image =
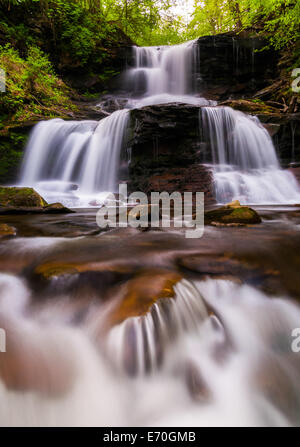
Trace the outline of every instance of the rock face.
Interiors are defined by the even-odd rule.
[[[59,203],[49,204],[32,188],[20,187],[0,187],[0,214],[9,214],[44,213],[69,213],[73,212]]]
[[[196,71],[198,71],[197,82],[197,90],[205,97],[218,100],[229,98],[244,98],[265,87],[270,79],[276,78],[276,67],[278,59],[278,54],[272,50],[256,51],[261,49],[266,45],[266,41],[260,37],[253,37],[241,34],[237,36],[227,34],[202,37],[197,40],[198,52],[198,60]]]
[[[169,104],[149,106],[131,111],[131,125],[132,131],[128,143],[131,148],[131,161],[129,169],[129,191],[142,191],[146,193],[153,191],[160,192],[165,191],[169,193],[176,191],[205,192],[206,203],[214,202],[213,194],[212,175],[209,168],[203,165],[205,155],[199,136],[199,107],[187,104]]]
[[[273,135],[273,140],[279,156],[282,166],[286,167],[290,165],[290,163],[300,163],[300,113],[288,114],[278,114],[258,114],[260,121],[269,125],[278,125],[278,131]]]

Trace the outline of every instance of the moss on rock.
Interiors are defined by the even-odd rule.
[[[43,207],[48,205],[46,201],[32,188],[22,187],[0,187],[0,206],[3,207]]]
[[[256,224],[261,223],[261,219],[257,212],[251,208],[247,206],[242,206],[239,201],[235,201],[220,208],[212,210],[205,212],[205,223],[210,224],[216,226],[216,223],[227,225],[236,224],[245,224],[243,225],[252,224]]]
[[[6,187],[2,186],[4,187],[0,187],[0,214],[15,214],[38,213],[69,213],[73,212],[61,204],[60,203],[48,204],[41,195],[36,192],[33,188],[25,187]]]

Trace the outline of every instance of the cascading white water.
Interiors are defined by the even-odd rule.
[[[186,331],[191,331],[196,330],[201,323],[208,317],[208,313],[203,301],[202,297],[196,288],[190,282],[183,280],[174,287],[175,293],[175,299],[163,299],[153,305],[151,309],[145,316],[139,317],[128,318],[121,324],[113,328],[108,335],[107,346],[108,355],[120,370],[128,373],[132,375],[138,375],[150,372],[157,372],[162,365],[166,352],[167,347],[177,338],[181,337]]]
[[[177,102],[190,103],[200,105],[208,105],[213,103],[213,101],[208,101],[203,98],[195,97],[193,89],[193,73],[194,65],[196,61],[198,48],[194,41],[190,41],[179,45],[154,47],[133,47],[135,67],[128,70],[125,74],[125,83],[129,91],[133,93],[134,98],[128,102],[135,107],[172,102]]]
[[[191,92],[191,81],[190,83],[191,71],[186,68],[191,68],[194,48],[194,41],[180,45],[176,45],[171,47],[134,47],[135,67],[128,72],[127,76],[133,84],[138,84],[145,81],[145,96],[151,96],[166,93],[177,95],[184,95]]]
[[[123,143],[129,117],[127,109],[117,111],[98,122],[94,121],[68,122],[58,119],[42,122],[36,125],[29,140],[21,170],[20,183],[26,186],[33,186],[47,199],[53,201],[61,201],[70,206],[81,206],[88,205],[96,193],[113,191],[117,188],[118,174],[120,162],[120,153]],[[76,194],[71,189],[77,187]]]
[[[259,204],[294,203],[300,201],[300,188],[295,178],[289,171],[281,169],[272,140],[267,131],[260,123],[258,119],[227,107],[203,107],[200,112],[201,127],[204,133],[204,137],[210,146],[214,170],[214,177],[216,198],[219,203],[227,203],[233,200],[238,200],[242,203],[251,204]]]
[[[298,425],[300,412],[299,375],[299,355],[291,351],[292,331],[299,323],[300,315],[298,307],[285,299],[271,300],[254,288],[223,280],[192,283],[185,281],[177,285],[176,300],[166,305],[173,320],[169,320],[167,310],[153,311],[145,317],[137,317],[135,323],[137,327],[144,321],[144,331],[138,330],[131,342],[124,346],[124,325],[111,331],[109,344],[103,336],[96,342],[88,322],[77,327],[70,323],[75,308],[71,306],[64,307],[64,301],[57,301],[58,308],[68,310],[69,317],[57,319],[57,313],[53,312],[53,302],[45,303],[34,311],[30,307],[30,293],[22,280],[11,275],[0,274],[0,323],[8,332],[10,358],[1,358],[0,375],[10,379],[8,387],[0,380],[0,424],[4,426],[58,426],[62,425],[127,426],[137,425],[146,426],[213,426],[217,425],[232,426],[281,426]],[[141,369],[130,376],[118,359],[121,354],[127,358],[127,367],[132,359],[127,348],[134,344],[134,338],[137,342]],[[159,365],[157,352],[153,355],[157,343],[164,349]],[[213,309],[214,315],[207,315],[205,301]],[[145,367],[147,360],[153,367],[149,376]],[[157,329],[162,330],[164,336],[156,339]],[[96,308],[93,313],[101,313],[101,308]],[[18,371],[18,361],[23,366]]]
[[[133,97],[127,98],[127,108],[140,107],[147,105],[174,102],[190,103],[202,106],[202,123],[211,147],[214,166],[214,174],[216,198],[219,203],[225,203],[237,198],[243,203],[254,204],[300,203],[300,190],[296,180],[289,171],[281,169],[272,141],[266,130],[260,125],[259,120],[227,107],[213,107],[216,103],[193,95],[193,65],[197,56],[197,45],[192,41],[170,47],[133,47],[135,66],[126,71],[124,81]],[[34,186],[48,201],[59,201],[68,206],[76,207],[97,205],[105,198],[100,193],[114,190],[117,184],[121,150],[130,112],[126,109],[116,111],[99,123],[90,121],[76,122],[67,122],[56,120],[41,123],[36,126],[28,143],[22,167],[20,184],[27,186]]]
[[[28,142],[20,173],[20,185],[32,186],[49,201],[59,201],[70,207],[77,207],[98,205],[106,196],[98,193],[114,191],[118,180],[118,173],[120,162],[120,154],[129,118],[128,109],[116,111],[98,123],[94,121],[68,122],[58,119],[42,122],[36,125]],[[140,107],[150,104],[179,101],[183,102],[208,105],[212,102],[190,95],[192,87],[191,72],[195,49],[194,41],[172,47],[133,47],[136,68],[127,71],[126,77],[132,91],[139,86],[139,80],[143,78],[146,87],[143,97],[128,99],[127,108]]]

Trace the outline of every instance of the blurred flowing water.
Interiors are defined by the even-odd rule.
[[[123,425],[202,426],[226,425],[279,426],[298,425],[300,413],[299,369],[300,357],[291,351],[291,332],[300,322],[300,309],[286,299],[271,300],[262,293],[249,286],[236,284],[225,280],[209,280],[202,282],[182,280],[175,286],[175,298],[158,301],[146,316],[131,318],[103,333],[107,304],[96,306],[81,324],[71,323],[77,306],[68,305],[68,296],[61,298],[66,307],[61,307],[56,299],[35,308],[30,305],[31,292],[24,280],[11,275],[0,274],[0,323],[8,332],[8,357],[1,357],[0,375],[5,381],[0,383],[0,421],[3,426],[42,426],[84,425],[117,426]]]
[[[242,203],[249,204],[280,204],[298,203],[300,198],[300,188],[298,182],[290,171],[281,169],[279,161],[272,140],[267,131],[260,123],[258,119],[227,107],[203,107],[200,112],[201,123],[206,140],[210,143],[213,164],[216,199],[218,203],[227,203],[233,200],[238,200]]]

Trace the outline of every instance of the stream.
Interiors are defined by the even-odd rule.
[[[64,215],[4,215],[0,221],[16,227],[18,237],[0,242],[0,327],[6,331],[6,353],[0,353],[0,425],[8,426],[298,426],[300,419],[300,352],[296,352],[294,330],[300,327],[300,281],[299,274],[300,232],[300,187],[292,173],[281,168],[271,137],[258,120],[195,94],[191,68],[197,57],[193,41],[172,47],[133,47],[135,65],[124,72],[123,83],[128,93],[125,106],[100,121],[65,121],[57,119],[37,123],[29,139],[17,184],[33,187],[50,202],[59,201],[77,212]],[[130,151],[126,144],[131,109],[171,102],[199,105],[199,125],[206,139],[212,141],[212,161],[207,161],[213,171],[216,202],[222,204],[235,200],[252,205],[262,218],[261,225],[227,228],[206,226],[203,238],[192,240],[184,238],[184,229],[170,227],[153,229],[118,228],[101,231],[96,223],[96,212],[108,193],[117,191],[121,156],[130,164]]]

